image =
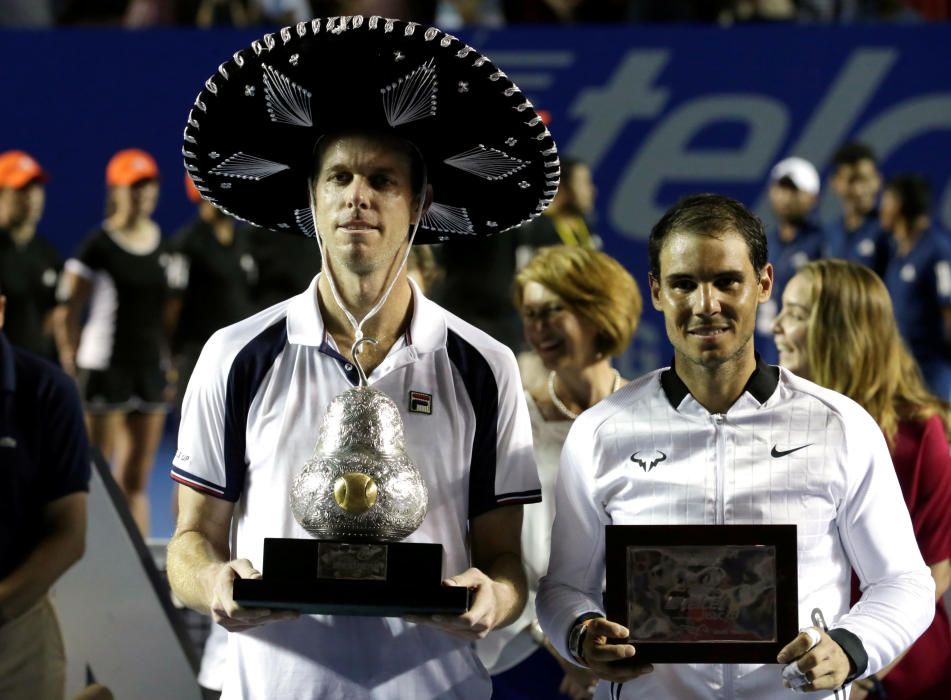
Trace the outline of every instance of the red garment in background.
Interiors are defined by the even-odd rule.
[[[893,461],[904,498],[910,513],[915,535],[925,563],[930,565],[951,558],[951,459],[947,437],[940,419],[934,416],[924,422],[900,422],[896,437]],[[895,668],[882,680],[891,700],[948,700],[951,684],[951,629],[943,602],[938,602],[933,623],[914,644]],[[852,599],[854,604],[860,596],[857,577],[853,574]]]
[[[951,16],[951,0],[904,0],[905,4],[919,12],[924,17],[929,20],[948,20]]]

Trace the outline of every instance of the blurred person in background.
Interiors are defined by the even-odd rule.
[[[633,337],[642,312],[642,298],[633,277],[614,259],[603,253],[579,247],[559,246],[545,248],[516,277],[514,299],[522,318],[526,340],[541,359],[547,371],[547,380],[525,392],[532,426],[535,457],[542,486],[543,502],[525,507],[522,532],[522,548],[529,588],[529,600],[519,620],[476,644],[483,662],[493,675],[493,699],[506,700],[555,697],[560,693],[578,700],[591,697],[597,678],[589,671],[564,660],[545,637],[538,624],[534,602],[539,580],[547,570],[554,510],[554,488],[562,445],[577,415],[628,383],[611,365],[611,360],[624,352]]]
[[[892,241],[892,256],[887,265],[884,280],[892,300],[899,329],[906,344],[918,363],[930,391],[946,401],[951,395],[951,244],[932,224],[930,216],[931,198],[928,180],[918,175],[903,174],[888,180],[882,196],[879,217],[882,228],[890,234]]]
[[[556,24],[623,22],[626,18],[628,0],[502,0],[503,12],[507,23],[512,24],[523,23]]]
[[[833,156],[833,169],[830,181],[834,192],[842,207],[842,216],[825,226],[826,251],[828,256],[854,261],[864,265],[883,277],[889,256],[889,238],[879,223],[878,200],[882,185],[882,179],[874,152],[865,144],[854,142],[843,145]]]
[[[114,467],[115,475],[142,534],[147,534],[149,521],[148,478],[164,425],[166,405],[167,334],[163,322],[169,290],[166,268],[173,259],[157,225],[152,218],[159,192],[159,170],[151,155],[136,148],[116,152],[106,167],[107,200],[106,217],[101,226],[92,232],[67,262],[59,294],[63,304],[57,315],[57,339],[62,367],[79,380],[91,441]]]
[[[176,399],[179,406],[192,371],[204,344],[215,331],[251,315],[254,309],[251,299],[251,288],[256,280],[256,265],[249,249],[248,229],[236,227],[236,221],[202,198],[190,178],[185,176],[185,189],[189,200],[197,206],[197,216],[177,233],[172,242],[174,257],[168,269],[173,288],[179,290],[171,296],[166,309],[170,317],[168,324],[173,330],[171,344],[178,389]]]
[[[37,161],[23,151],[8,151],[0,156],[0,270],[10,307],[6,317],[5,334],[11,343],[50,359],[56,356],[52,333],[52,314],[55,307],[55,291],[63,265],[62,257],[54,246],[36,232],[44,211],[46,174]]]
[[[0,521],[0,698],[7,700],[63,700],[66,666],[62,638],[48,590],[72,564],[81,558],[85,545],[87,492],[90,475],[90,457],[79,398],[74,383],[55,365],[29,352],[13,347],[0,331]],[[3,326],[6,306],[4,279],[0,275],[0,330]]]
[[[601,238],[590,229],[590,221],[595,209],[597,190],[594,184],[591,169],[586,163],[577,159],[561,158],[562,180],[558,191],[548,209],[539,217],[520,228],[518,238],[517,269],[523,268],[541,247],[563,244],[596,249],[601,249]]]
[[[593,213],[596,193],[589,166],[580,161],[563,157],[561,161],[562,180],[553,201],[541,216],[522,226],[512,235],[497,235],[486,239],[462,240],[452,246],[441,246],[437,252],[437,260],[446,272],[444,282],[434,289],[433,298],[443,306],[505,344],[517,353],[524,348],[522,327],[511,297],[515,275],[541,247],[565,244],[593,248],[600,247],[601,239],[590,231],[587,219]],[[541,365],[529,356],[519,358],[524,376],[536,377]]]
[[[313,239],[282,231],[274,231],[252,226],[247,229],[249,252],[256,266],[256,281],[251,290],[251,299],[255,312],[260,311],[299,293],[307,288],[313,278],[321,268],[321,260],[319,248]]]
[[[770,262],[774,271],[774,287],[782,290],[799,268],[810,261],[822,257],[824,252],[824,241],[822,228],[810,217],[817,203],[820,190],[820,177],[812,163],[800,157],[789,157],[776,164],[770,172],[768,195],[771,209],[775,219],[775,225],[767,229],[767,242]],[[771,298],[759,307],[756,328],[756,348],[767,364],[776,364],[777,354],[772,335],[772,326],[778,312],[778,300]]]
[[[841,260],[825,260],[808,263],[791,280],[782,294],[783,306],[774,328],[782,366],[807,379],[851,397],[875,419],[885,436],[923,558],[929,566],[936,585],[936,612],[932,624],[904,655],[869,678],[854,682],[849,698],[884,697],[921,700],[946,698],[951,684],[951,634],[942,596],[951,581],[951,459],[948,448],[948,404],[927,391],[917,366],[900,337],[888,291],[880,278],[864,266]],[[853,604],[861,597],[858,579],[853,576]]]

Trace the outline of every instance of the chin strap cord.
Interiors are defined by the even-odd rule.
[[[357,368],[361,386],[367,385],[366,374],[357,357],[363,343],[367,342],[376,345],[378,341],[363,334],[363,325],[380,310],[387,300],[401,272],[406,265],[421,220],[427,187],[426,173],[424,168],[422,188],[419,197],[419,203],[406,248],[396,270],[381,296],[369,311],[358,321],[344,303],[335,284],[331,263],[326,254],[317,220],[313,178],[309,179],[309,190],[310,208],[322,261],[323,272],[326,273],[328,283],[335,302],[341,308],[354,331],[355,341],[351,348],[352,359]]]

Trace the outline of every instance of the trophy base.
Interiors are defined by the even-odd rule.
[[[241,606],[296,610],[302,613],[386,617],[435,614],[452,615],[462,614],[468,609],[469,589],[441,585],[442,545],[421,543],[361,543],[338,541],[265,538],[262,579],[235,579],[233,591],[234,600]]]

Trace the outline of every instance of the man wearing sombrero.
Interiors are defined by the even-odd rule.
[[[504,346],[428,301],[405,275],[409,245],[502,233],[540,214],[556,192],[559,172],[555,143],[528,101],[504,74],[469,46],[435,28],[381,18],[343,17],[302,23],[263,38],[219,67],[197,98],[185,128],[184,162],[200,192],[219,208],[258,225],[316,235],[324,253],[325,269],[305,292],[215,334],[205,346],[186,393],[173,478],[182,483],[178,529],[169,547],[168,568],[173,590],[186,605],[208,612],[231,632],[223,698],[486,698],[492,686],[470,642],[515,619],[524,605],[525,589],[519,546],[522,504],[541,499],[532,454],[531,431],[514,358]],[[291,515],[287,495],[297,470],[313,453],[317,427],[330,400],[359,381],[350,347],[362,336],[375,339],[358,354],[371,384],[398,403],[409,451],[429,489],[429,512],[409,541],[442,543],[446,584],[471,588],[470,609],[464,616],[409,621],[397,618],[310,616],[236,606],[231,595],[234,578],[257,577],[264,537],[309,537]]]

